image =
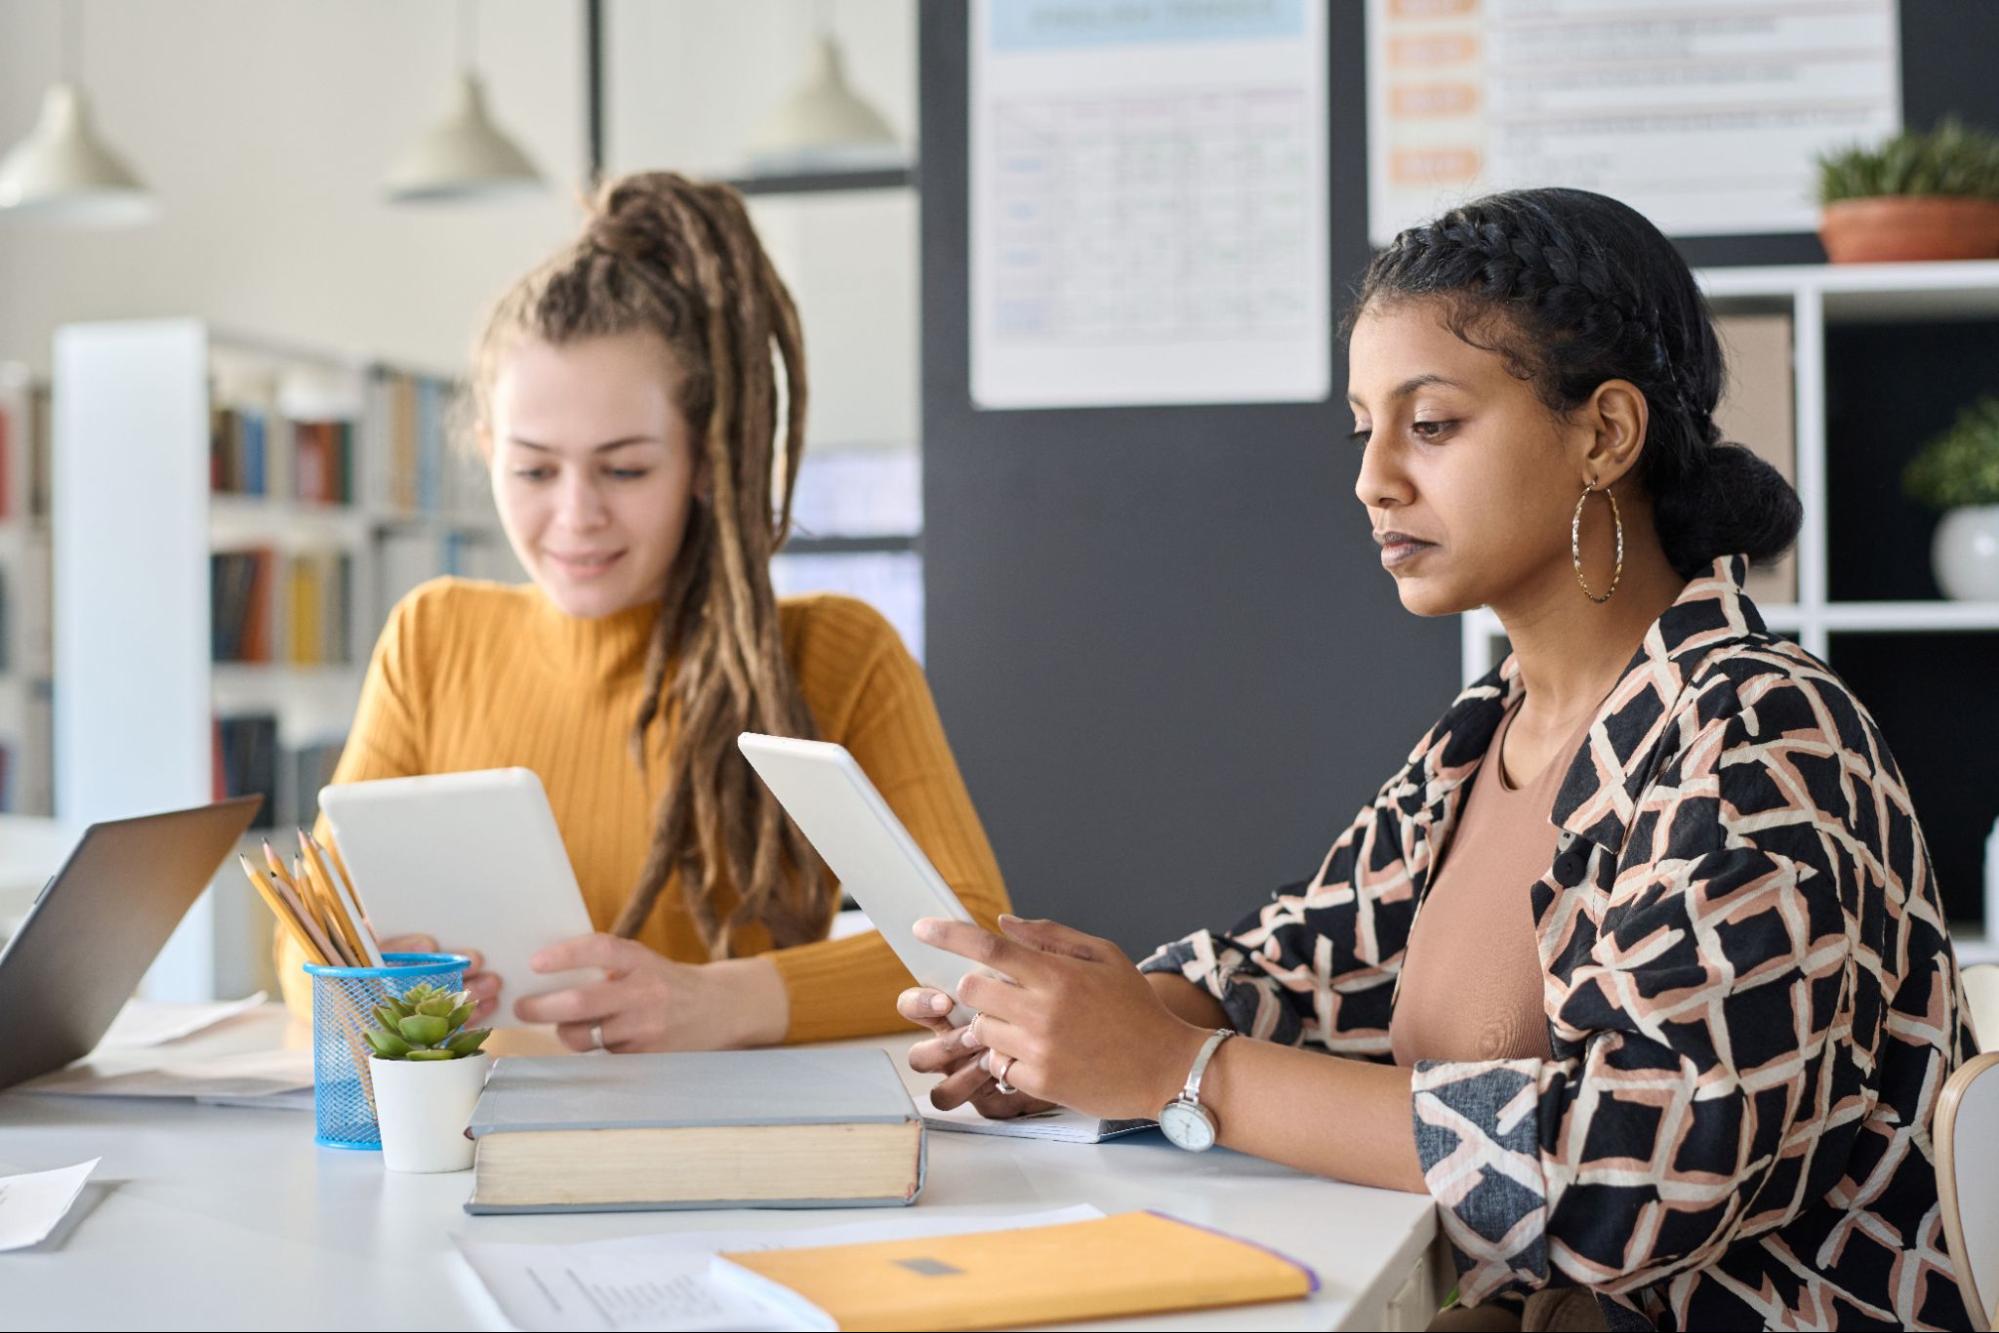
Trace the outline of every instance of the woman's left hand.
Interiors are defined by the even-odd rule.
[[[781,1040],[788,1022],[788,1002],[781,977],[767,959],[747,958],[692,965],[671,960],[635,941],[602,932],[565,941],[535,953],[529,964],[538,975],[592,966],[604,970],[605,980],[517,1000],[514,1015],[524,1023],[553,1023],[563,1044],[579,1052],[601,1047],[623,1053],[736,1048]]]
[[[965,1032],[966,1045],[986,1048],[986,1071],[1029,1096],[1104,1118],[1154,1117],[1179,1091],[1207,1032],[1177,1018],[1115,944],[1056,923],[1001,916],[999,936],[972,924],[927,918],[915,924],[917,938],[964,957],[1001,976],[975,970],[960,981],[955,997],[980,1015]]]

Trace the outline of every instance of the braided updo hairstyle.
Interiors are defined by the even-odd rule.
[[[1707,305],[1684,261],[1663,234],[1639,213],[1614,199],[1578,189],[1543,187],[1488,195],[1400,233],[1368,266],[1344,331],[1370,306],[1419,297],[1441,302],[1447,327],[1462,340],[1501,355],[1511,373],[1531,383],[1544,404],[1560,414],[1575,410],[1607,379],[1629,380],[1645,395],[1650,413],[1640,476],[1667,559],[1682,577],[1696,577],[1719,556],[1744,554],[1757,563],[1775,559],[1794,543],[1801,523],[1801,505],[1789,482],[1746,447],[1722,440],[1713,417],[1724,383],[1723,357]]]
[[[504,294],[475,346],[470,408],[480,423],[491,422],[490,396],[500,359],[524,337],[557,345],[636,332],[653,333],[668,349],[660,371],[675,387],[709,491],[692,501],[683,542],[670,568],[631,733],[633,757],[643,767],[650,728],[662,726],[669,736],[664,783],[649,852],[613,931],[628,938],[642,929],[671,878],[713,958],[728,955],[733,934],[749,922],[761,922],[778,948],[823,937],[837,907],[835,889],[809,844],[754,775],[735,744],[742,730],[811,738],[816,730],[785,653],[768,565],[789,532],[793,487],[802,457],[807,389],[799,318],[734,189],[652,172],[612,180],[600,190],[582,235]]]

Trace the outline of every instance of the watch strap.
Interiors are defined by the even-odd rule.
[[[1207,1038],[1192,1064],[1180,1097],[1198,1106],[1200,1087],[1208,1065],[1221,1044],[1230,1037],[1237,1035],[1233,1029],[1216,1029]]]

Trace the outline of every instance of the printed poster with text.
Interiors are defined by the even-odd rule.
[[[1898,19],[1894,0],[1368,0],[1369,239],[1383,246],[1400,230],[1488,191],[1535,186],[1570,186],[1612,195],[1641,212],[1668,234],[1682,236],[1815,231],[1815,158],[1820,152],[1891,135],[1901,130]]]
[[[981,409],[1323,400],[1331,389],[1326,16],[1320,0],[979,0],[972,9],[970,41],[970,354],[972,399]]]

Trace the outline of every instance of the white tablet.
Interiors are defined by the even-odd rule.
[[[370,781],[324,787],[319,795],[362,906],[378,937],[415,933],[430,935],[445,949],[477,949],[486,969],[501,979],[503,1011],[523,997],[601,980],[599,968],[536,975],[528,961],[540,948],[594,931],[540,779],[530,769],[512,768]]]
[[[973,919],[851,755],[842,745],[744,732],[738,737],[741,751],[837,876],[845,893],[853,897],[918,982],[954,996],[959,979],[977,966],[964,958],[918,941],[911,931],[918,918],[937,917],[968,922]],[[972,1011],[960,1003],[950,1016],[956,1023],[970,1022]]]

